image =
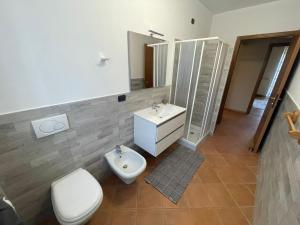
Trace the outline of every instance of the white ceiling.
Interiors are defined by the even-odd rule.
[[[257,5],[269,2],[276,1],[278,0],[198,0],[201,2],[211,11],[214,13],[220,13],[228,11]]]

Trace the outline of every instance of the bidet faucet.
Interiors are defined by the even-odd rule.
[[[120,145],[116,145],[116,151],[118,155],[119,153],[120,157],[122,157],[120,156],[124,153],[123,152]]]

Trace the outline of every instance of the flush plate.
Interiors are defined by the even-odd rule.
[[[40,138],[55,134],[69,129],[69,124],[68,119],[66,114],[62,114],[57,116],[45,118],[37,120],[31,122],[37,138]]]

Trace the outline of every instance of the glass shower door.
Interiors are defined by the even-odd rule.
[[[187,108],[187,113],[185,130],[184,135],[185,139],[187,137],[189,128],[188,124],[190,124],[193,101],[195,95],[194,93],[201,62],[201,57],[203,42],[199,42],[195,41],[196,42],[188,42],[180,43],[176,44],[175,49],[175,59],[174,74],[176,74],[176,79],[173,79],[173,88],[174,92],[172,93],[172,97],[171,101],[176,105]]]
[[[191,120],[190,125],[189,132],[187,136],[187,140],[192,141],[190,142],[196,143],[204,137],[204,131],[209,114],[208,114],[211,101],[212,92],[213,88],[213,83],[215,79],[215,66],[217,62],[219,45],[219,41],[208,41],[204,42],[204,46],[203,50],[202,61],[200,67],[200,71],[198,75],[197,82],[195,88],[195,95],[194,102],[192,107]]]
[[[179,56],[177,69],[176,84],[174,96],[174,104],[183,107],[187,108],[188,99],[190,90],[190,86],[194,61],[195,49],[195,43],[191,42],[186,42],[188,43],[180,43],[179,50]]]

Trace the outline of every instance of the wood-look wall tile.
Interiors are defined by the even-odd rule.
[[[114,148],[116,144],[124,144],[129,146],[133,146],[133,112],[151,106],[154,101],[158,103],[169,96],[170,87],[161,88],[148,89],[127,93],[127,101],[118,103],[117,99],[117,95],[48,107],[9,114],[0,116],[0,182],[1,186],[8,197],[15,205],[17,210],[23,219],[29,224],[33,224],[40,220],[38,218],[50,212],[51,210],[50,186],[53,181],[78,168],[82,167],[90,171],[98,180],[112,173],[103,155]],[[42,118],[61,114],[66,113],[70,124],[70,129],[60,133],[40,139],[36,139],[30,121]]]

